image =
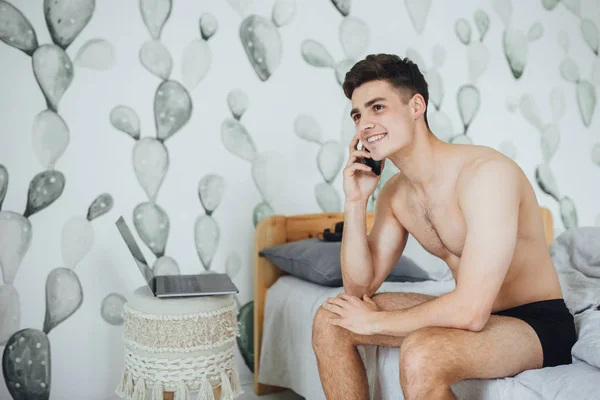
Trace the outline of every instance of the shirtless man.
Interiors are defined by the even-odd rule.
[[[440,140],[429,130],[426,113],[428,98],[427,83],[416,65],[407,59],[381,54],[366,57],[347,73],[343,87],[346,95],[352,102],[351,117],[356,127],[356,135],[350,144],[350,156],[344,171],[345,212],[341,256],[344,293],[329,299],[320,307],[314,319],[313,344],[323,389],[328,399],[368,399],[367,377],[356,345],[365,344],[400,347],[400,385],[406,399],[454,399],[451,384],[466,379],[487,379],[513,376],[525,370],[571,363],[571,349],[576,340],[574,321],[563,300],[559,281],[546,245],[541,215],[534,190],[518,165],[497,151],[483,146],[450,144]],[[409,233],[428,251],[446,262],[456,281],[455,291],[437,297],[414,293],[387,293],[375,294],[403,252]],[[401,170],[385,184],[377,200],[373,229],[366,233],[366,204],[380,179],[361,160],[366,157],[393,163]],[[356,149],[359,139],[370,152]]]

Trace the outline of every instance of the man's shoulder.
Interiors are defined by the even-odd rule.
[[[407,181],[405,177],[401,172],[397,172],[388,179],[382,187],[380,193],[383,194],[389,194],[387,195],[397,194],[405,188],[407,184]]]
[[[382,187],[379,193],[378,198],[378,203],[385,203],[391,207],[392,203],[397,204],[400,200],[402,202],[403,194],[407,185],[407,181],[401,172],[397,172],[397,173],[390,177],[385,183]]]
[[[522,171],[518,165],[511,159],[496,151],[483,151],[477,155],[466,161],[460,170],[457,179],[456,189],[459,194],[472,189],[483,190],[492,189],[499,184],[518,184]]]

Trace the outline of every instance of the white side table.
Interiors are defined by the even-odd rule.
[[[241,386],[235,360],[235,344],[239,331],[237,321],[237,306],[233,295],[165,299],[157,299],[145,284],[135,291],[123,310],[124,324],[123,336],[125,351],[123,374],[115,393],[120,397],[131,400],[189,399],[191,392],[198,391],[196,400],[233,399],[243,392]]]

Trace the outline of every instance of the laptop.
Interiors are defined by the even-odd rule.
[[[152,291],[155,297],[161,298],[178,297],[190,297],[232,294],[239,293],[238,289],[227,274],[223,273],[210,273],[191,275],[182,275],[154,276],[152,269],[148,266],[147,262],[122,215],[116,222],[117,227],[145,280]]]

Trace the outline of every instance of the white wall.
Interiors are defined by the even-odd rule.
[[[219,23],[216,33],[207,41],[213,57],[206,75],[190,93],[194,108],[188,123],[165,143],[169,156],[168,170],[155,200],[169,217],[170,229],[165,253],[176,260],[182,274],[203,271],[194,242],[194,220],[205,213],[197,195],[199,180],[208,173],[217,173],[227,182],[223,198],[213,215],[220,229],[220,239],[210,269],[221,272],[232,252],[241,257],[241,268],[234,278],[241,291],[239,298],[241,305],[252,301],[253,209],[262,199],[252,179],[251,164],[228,152],[221,139],[221,123],[231,116],[227,103],[227,93],[236,88],[246,92],[250,105],[241,119],[259,151],[276,153],[285,167],[264,178],[282,182],[270,203],[277,214],[320,212],[313,187],[322,180],[316,161],[318,146],[294,135],[294,120],[300,114],[310,114],[318,121],[326,140],[339,140],[347,103],[332,69],[313,67],[303,60],[300,43],[307,38],[321,42],[337,63],[345,58],[338,34],[343,17],[330,0],[297,1],[294,19],[278,30],[282,43],[282,60],[269,79],[263,82],[257,77],[241,45],[238,29],[243,18],[228,2],[176,0],[160,39],[174,59],[172,79],[182,81],[182,59],[185,46],[199,36],[198,19],[204,13],[212,13]],[[109,193],[115,204],[108,213],[92,221],[93,238],[65,246],[84,252],[75,269],[84,296],[80,308],[48,333],[51,349],[51,399],[112,399],[122,364],[121,325],[109,325],[100,314],[103,299],[111,292],[127,296],[143,282],[113,223],[122,214],[131,225],[133,209],[148,198],[135,176],[132,160],[133,139],[112,126],[108,115],[120,103],[132,107],[140,117],[142,137],[155,135],[153,105],[155,90],[161,81],[140,65],[138,50],[151,37],[141,17],[138,1],[99,0],[89,23],[66,50],[72,61],[85,42],[98,37],[107,40],[114,52],[114,65],[103,71],[75,65],[75,78],[59,103],[59,113],[70,130],[70,142],[54,167],[65,175],[66,183],[61,196],[45,209],[31,216],[32,237],[14,280],[19,308],[0,308],[0,324],[6,327],[10,318],[20,317],[19,329],[42,329],[46,310],[45,284],[50,271],[69,262],[63,259],[62,227],[74,216],[85,216],[92,201],[102,193]],[[516,160],[534,185],[540,204],[553,210],[556,235],[564,230],[558,203],[540,189],[535,179],[535,168],[542,162],[541,135],[518,108],[509,112],[507,103],[520,102],[523,95],[532,96],[544,124],[552,122],[550,96],[552,92],[564,95],[564,115],[557,121],[561,140],[549,164],[561,194],[570,196],[575,205],[579,226],[600,224],[600,167],[592,162],[592,147],[600,142],[600,116],[595,114],[587,127],[580,116],[574,84],[561,77],[560,66],[565,54],[558,41],[562,30],[569,39],[568,54],[578,66],[582,77],[600,83],[600,63],[581,35],[580,18],[560,4],[552,12],[542,8],[542,1],[512,2],[511,27],[527,32],[536,21],[542,24],[543,36],[529,45],[526,66],[520,80],[512,76],[502,48],[504,25],[492,1],[467,0],[459,2],[432,1],[422,32],[417,34],[403,1],[352,1],[350,15],[365,22],[370,32],[367,48],[360,56],[376,52],[406,54],[408,48],[416,49],[429,69],[433,64],[433,48],[442,47],[446,60],[438,67],[445,93],[441,109],[450,119],[456,133],[462,127],[455,94],[460,86],[469,81],[467,51],[453,30],[458,18],[468,19],[474,39],[479,36],[472,17],[478,8],[489,14],[490,26],[483,42],[489,53],[489,64],[475,84],[481,94],[481,105],[467,133],[474,143],[498,148],[507,140],[516,148]],[[0,47],[0,92],[2,96],[0,143],[0,163],[8,169],[9,183],[2,210],[24,213],[29,184],[34,175],[45,170],[33,151],[32,126],[35,116],[47,107],[33,73],[31,57],[3,43]],[[20,10],[32,24],[40,44],[51,43],[41,2],[17,2]],[[600,25],[600,6],[596,0],[580,0],[580,14]],[[274,0],[246,2],[247,11],[270,17]],[[4,258],[12,255],[7,230],[0,230],[0,248]],[[428,259],[413,241],[408,252],[421,261]],[[6,285],[1,292],[4,304],[16,299]],[[251,374],[240,359],[243,380],[251,381]],[[10,398],[3,381],[0,385],[0,398]],[[338,173],[333,186],[342,194],[341,177]],[[142,249],[153,264],[155,258],[147,246]]]

